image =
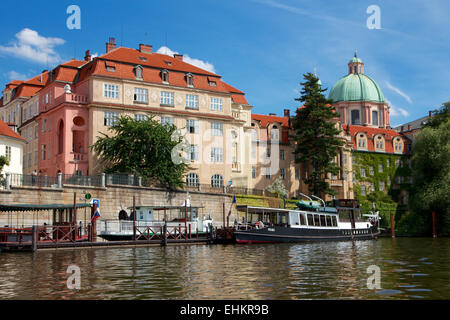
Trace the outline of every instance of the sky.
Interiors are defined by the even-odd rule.
[[[31,0],[14,2],[14,14],[2,14],[0,40],[0,82],[3,88],[12,79],[27,79],[72,58],[83,59],[85,51],[89,49],[94,56],[104,54],[107,38],[114,37],[118,45],[137,49],[140,43],[153,45],[154,50],[170,54],[179,52],[192,63],[221,75],[224,81],[246,93],[247,100],[253,107],[253,113],[283,115],[283,109],[290,109],[292,114],[300,104],[293,99],[299,97],[300,84],[304,74],[315,70],[328,92],[339,79],[347,74],[347,63],[354,56],[354,49],[365,64],[365,72],[379,84],[391,108],[391,123],[393,127],[424,116],[450,99],[450,25],[447,20],[450,13],[450,1],[444,0],[384,0],[335,0],[199,0],[181,1],[177,0],[89,1],[40,1]],[[72,10],[67,11],[71,4],[80,7],[80,29],[68,29],[67,21],[73,14]],[[373,22],[373,11],[367,9],[374,5],[379,7],[379,29],[368,28],[367,21]]]

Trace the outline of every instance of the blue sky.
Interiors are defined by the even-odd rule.
[[[135,48],[141,43],[152,44],[155,50],[164,46],[202,62],[209,63],[225,81],[245,92],[254,112],[265,114],[272,112],[281,115],[285,107],[294,111],[298,104],[293,99],[299,96],[298,89],[304,73],[313,72],[315,67],[324,87],[331,88],[347,71],[347,64],[356,48],[360,58],[365,62],[365,72],[379,84],[393,109],[391,113],[391,125],[396,125],[421,117],[450,99],[450,25],[448,21],[450,2],[445,0],[348,1],[308,0],[248,0],[134,1],[50,1],[33,1],[15,1],[12,14],[2,14],[0,41],[0,80],[3,86],[13,78],[28,78],[47,68],[74,57],[82,59],[87,48],[93,53],[104,54],[107,37],[113,36],[119,45]],[[81,30],[70,30],[66,27],[67,7],[74,3],[81,8]],[[381,11],[381,29],[367,29],[366,22],[370,15],[366,11],[370,5],[378,5]]]

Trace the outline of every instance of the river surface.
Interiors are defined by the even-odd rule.
[[[326,242],[295,244],[239,245],[183,245],[163,247],[121,248],[105,248],[47,251],[40,251],[36,253],[0,253],[0,299],[450,299],[450,238],[433,239],[429,238],[381,238],[377,240],[350,242]],[[80,290],[68,289],[67,280],[70,275],[66,271],[71,264],[80,267]],[[366,271],[370,265],[378,266],[380,271],[380,289],[376,289],[375,273]],[[368,288],[367,282],[370,276],[372,288]]]

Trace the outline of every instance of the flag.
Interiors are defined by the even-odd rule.
[[[231,215],[233,205],[236,203],[236,198],[234,194],[233,199],[229,210],[228,217]]]
[[[91,220],[91,223],[95,221],[96,219],[100,218],[100,213],[98,207],[94,215]]]

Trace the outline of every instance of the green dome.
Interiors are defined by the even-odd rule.
[[[331,90],[329,95],[329,99],[331,99],[335,102],[346,101],[369,101],[383,103],[385,102],[385,98],[380,88],[375,81],[368,76],[364,74],[349,74],[342,78],[335,84]]]
[[[354,57],[348,62],[351,63],[363,63],[362,60],[355,56],[356,57]]]

